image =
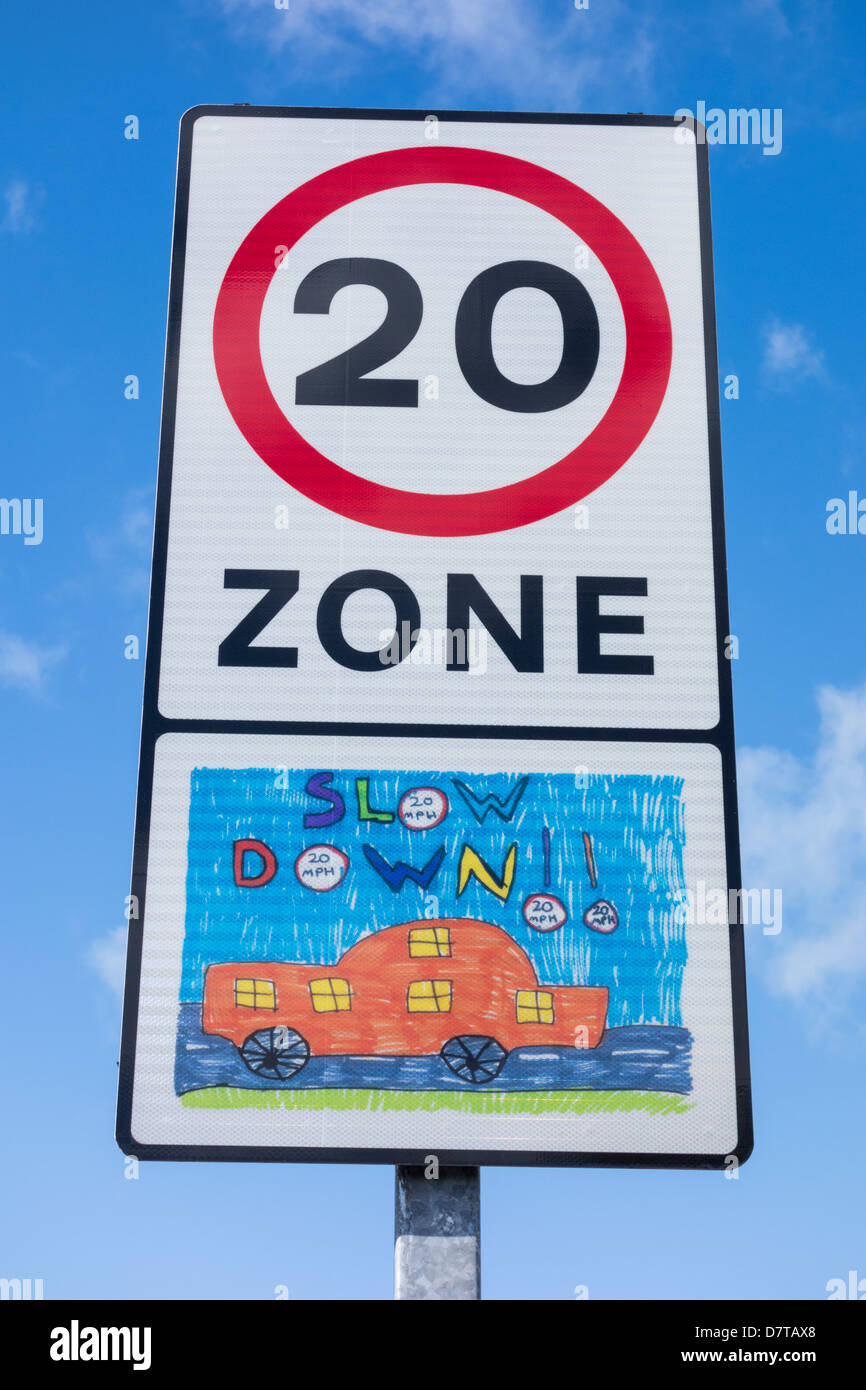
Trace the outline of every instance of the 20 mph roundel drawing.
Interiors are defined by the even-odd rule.
[[[487,150],[440,148],[397,149],[362,157],[318,175],[279,200],[248,233],[232,260],[221,285],[213,322],[214,357],[222,393],[238,428],[270,469],[305,495],[349,518],[394,532],[447,536],[490,533],[531,523],[572,505],[601,485],[626,462],[650,429],[664,397],[671,366],[671,323],[665,296],[650,260],[630,231],[602,202],[572,182],[529,161]],[[477,187],[525,201],[562,223],[608,271],[624,316],[625,353],[620,379],[608,408],[587,436],[545,469],[505,486],[455,494],[413,492],[359,476],[316,449],[284,414],[273,394],[262,360],[260,332],[265,297],[285,258],[312,227],[348,205],[391,189],[433,184]],[[454,326],[456,357],[469,386],[479,398],[501,410],[533,415],[560,409],[580,397],[595,373],[599,355],[599,326],[596,308],[577,271],[522,258],[489,266],[469,282],[457,306]],[[422,288],[404,267],[382,258],[344,257],[318,264],[296,289],[294,313],[327,315],[339,291],[358,284],[377,288],[387,299],[387,318],[368,338],[297,378],[295,406],[417,407],[419,381],[367,375],[401,353],[420,329],[424,312]],[[520,382],[507,377],[497,363],[493,343],[494,316],[504,296],[520,288],[541,291],[552,299],[562,319],[562,351],[554,371],[544,381]]]

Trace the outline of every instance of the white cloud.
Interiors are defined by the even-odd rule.
[[[139,595],[147,592],[149,573],[148,559],[151,551],[153,528],[153,496],[151,488],[130,490],[124,497],[120,516],[113,522],[105,525],[98,531],[90,531],[87,537],[89,549],[95,560],[112,571],[118,591],[124,594]]]
[[[43,690],[46,672],[66,656],[66,648],[62,646],[47,646],[27,640],[9,632],[0,631],[0,684],[38,694]]]
[[[620,0],[609,0],[581,14],[566,0],[555,18],[527,0],[348,0],[291,0],[288,10],[276,10],[272,0],[218,0],[234,38],[264,42],[270,50],[304,67],[317,60],[321,75],[336,80],[345,72],[378,59],[410,57],[433,75],[442,93],[473,106],[481,103],[467,96],[483,85],[504,90],[548,108],[565,103],[576,110],[587,87],[607,79],[610,44],[615,34],[617,74],[638,87],[646,83],[655,48]]]
[[[123,997],[127,940],[127,927],[117,927],[110,930],[91,944],[86,953],[87,963],[114,995],[119,998]]]
[[[746,18],[760,21],[765,23],[777,34],[787,36],[791,31],[782,4],[782,0],[742,0],[742,11]]]
[[[5,215],[0,223],[0,229],[15,235],[22,235],[32,230],[36,224],[36,210],[43,197],[42,189],[20,178],[14,178],[3,191],[3,197],[6,207]]]
[[[824,354],[811,343],[804,327],[798,323],[784,324],[774,318],[764,327],[764,353],[762,366],[765,374],[779,384],[791,384],[795,379],[807,377],[820,377],[824,375]]]
[[[820,723],[814,754],[801,758],[772,747],[743,750],[738,756],[744,883],[749,887],[782,888],[784,924],[778,937],[763,937],[768,983],[775,991],[812,1010],[815,1024],[845,1013],[855,992],[866,982],[866,685],[847,691],[827,686],[818,691]]]
[[[120,530],[124,543],[146,551],[151,548],[154,521],[152,492],[149,488],[135,490],[126,495],[120,522]]]

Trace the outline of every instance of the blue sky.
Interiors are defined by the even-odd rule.
[[[739,375],[740,399],[722,403],[732,627],[741,644],[734,672],[746,882],[784,889],[784,929],[775,936],[748,929],[756,1153],[735,1182],[715,1173],[492,1170],[483,1173],[484,1288],[486,1297],[569,1299],[581,1284],[596,1298],[824,1297],[827,1280],[866,1269],[862,1188],[866,878],[866,658],[862,636],[864,537],[827,534],[826,502],[866,486],[863,458],[862,248],[865,12],[857,0],[745,0],[688,8],[673,0],[592,0],[584,12],[563,1],[296,0],[279,12],[270,0],[155,0],[149,5],[17,6],[6,19],[7,58],[0,167],[0,249],[3,259],[3,496],[44,498],[43,543],[0,536],[0,698],[4,710],[2,828],[4,1131],[3,1276],[43,1277],[46,1296],[268,1298],[283,1283],[295,1298],[391,1297],[392,1169],[149,1164],[130,1182],[112,1136],[120,1008],[116,985],[130,854],[143,662],[123,659],[124,636],[144,633],[178,117],[198,102],[663,112],[697,105],[783,109],[783,151],[768,158],[758,146],[716,146],[711,152],[720,370]],[[253,1190],[266,1219],[251,1233],[233,1211]],[[126,374],[140,376],[140,400],[123,399]],[[127,114],[140,117],[140,140],[122,138]]]

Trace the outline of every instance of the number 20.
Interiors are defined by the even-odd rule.
[[[562,268],[545,262],[522,260],[496,264],[475,277],[462,296],[456,315],[455,344],[459,365],[470,388],[481,398],[500,409],[526,413],[551,411],[571,403],[585,390],[595,371],[599,355],[599,323],[593,301],[581,281]],[[424,315],[420,286],[406,270],[393,262],[369,258],[340,258],[323,263],[310,272],[299,285],[294,302],[294,312],[328,314],[337,291],[354,284],[371,285],[385,296],[388,310],[382,324],[365,339],[326,362],[297,376],[295,401],[300,405],[387,406],[418,407],[418,380],[402,378],[370,379],[367,374],[395,358],[414,339]],[[516,288],[533,288],[547,293],[559,308],[563,329],[563,350],[559,366],[547,380],[537,383],[516,383],[502,374],[494,358],[492,342],[493,314],[503,295]]]

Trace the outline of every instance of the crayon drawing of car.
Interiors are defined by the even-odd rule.
[[[512,1048],[538,1045],[597,1047],[603,1032],[609,1002],[606,987],[540,985],[529,957],[505,931],[483,921],[449,918],[395,925],[369,935],[347,950],[333,966],[286,963],[225,963],[210,965],[205,974],[202,1031],[232,1040],[249,1070],[265,1080],[286,1081],[298,1073],[312,1055],[438,1056],[459,1079],[480,1085],[496,1078]]]

